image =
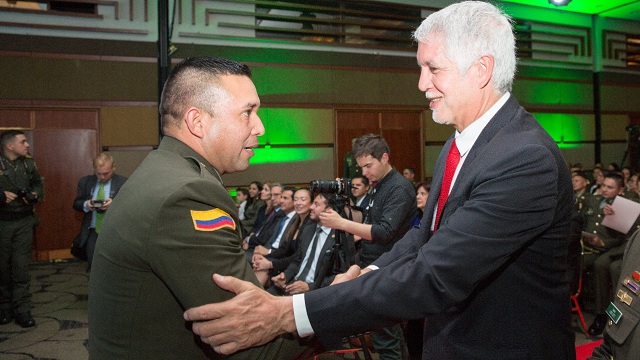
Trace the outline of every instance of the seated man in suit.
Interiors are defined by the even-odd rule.
[[[263,257],[272,260],[283,258],[292,254],[290,247],[291,239],[292,240],[295,227],[298,221],[297,215],[295,211],[293,197],[296,189],[287,186],[282,192],[279,212],[283,214],[277,222],[275,229],[268,241],[257,245],[254,249],[252,260],[254,267],[254,272],[260,282],[264,285],[267,283],[269,276],[269,269],[265,269],[256,265]]]
[[[113,158],[110,154],[102,152],[93,160],[94,174],[85,176],[79,180],[77,190],[77,195],[73,203],[73,209],[77,211],[83,212],[82,228],[74,243],[74,252],[79,251],[77,256],[88,261],[88,272],[91,268],[93,255],[97,240],[102,224],[102,220],[113,199],[127,179],[126,177],[115,174],[115,162]]]
[[[299,238],[300,243],[291,263],[284,271],[272,278],[273,285],[266,290],[275,295],[291,295],[305,292],[330,285],[336,275],[333,271],[336,239],[336,232],[332,229],[318,224],[319,214],[332,207],[330,194],[322,193],[316,196],[312,205],[310,215],[311,221],[302,229]],[[341,239],[346,258],[350,264],[354,264],[355,250],[354,242],[350,234],[342,232],[345,236]]]

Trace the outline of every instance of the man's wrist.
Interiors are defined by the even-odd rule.
[[[293,301],[292,297],[278,297],[282,304],[282,310],[280,315],[280,319],[282,319],[282,327],[283,333],[297,333],[296,323],[295,320],[293,306]]]

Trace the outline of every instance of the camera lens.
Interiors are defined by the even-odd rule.
[[[340,195],[348,195],[351,188],[351,183],[350,179],[345,178],[338,180],[315,180],[310,182],[311,191],[315,192],[326,193],[334,193]]]

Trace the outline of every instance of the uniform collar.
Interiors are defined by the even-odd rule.
[[[203,166],[222,183],[222,180],[217,169],[206,160],[199,154],[187,145],[181,141],[171,136],[165,135],[162,139],[158,148],[159,149],[173,152],[177,153],[183,157],[188,158],[193,158],[199,162]]]

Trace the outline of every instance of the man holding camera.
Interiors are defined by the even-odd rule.
[[[379,135],[369,134],[358,137],[354,143],[352,152],[359,166],[362,170],[362,175],[368,179],[370,183],[375,183],[369,202],[361,205],[364,210],[364,219],[362,223],[350,220],[340,216],[337,212],[330,210],[319,215],[320,222],[324,226],[337,230],[342,230],[361,238],[356,264],[362,268],[369,266],[380,256],[391,249],[396,242],[408,231],[417,206],[413,187],[389,162],[390,149],[383,137]],[[404,358],[405,344],[400,324],[371,332],[373,344],[381,359],[399,359]]]
[[[0,135],[0,144],[2,151],[0,158],[0,189],[4,190],[4,202],[0,209],[0,324],[7,324],[15,318],[15,322],[23,328],[35,326],[35,321],[30,313],[31,304],[29,263],[31,259],[31,250],[33,235],[33,229],[37,222],[34,213],[34,204],[44,196],[44,187],[42,179],[31,156],[28,154],[29,144],[24,133],[18,130],[7,130]]]
[[[93,161],[94,175],[88,175],[81,178],[78,183],[77,191],[77,195],[73,203],[73,209],[79,211],[83,212],[82,229],[74,241],[72,250],[73,255],[88,262],[88,266],[87,271],[90,271],[95,247],[99,233],[101,229],[103,218],[113,199],[127,179],[126,177],[115,174],[115,162],[113,158],[110,154],[103,152],[98,155]]]

